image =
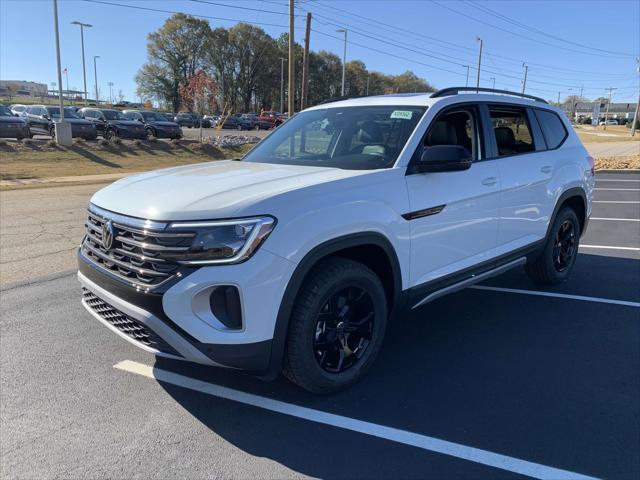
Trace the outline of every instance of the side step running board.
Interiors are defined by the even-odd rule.
[[[526,263],[526,257],[522,257],[515,260],[477,275],[474,275],[460,282],[453,284],[431,293],[410,308],[414,309],[443,296],[463,289],[480,282],[486,279],[503,273],[513,268]]]

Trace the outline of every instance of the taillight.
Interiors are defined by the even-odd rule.
[[[593,157],[589,155],[586,157],[591,170],[591,174],[594,175],[595,173],[595,161]]]

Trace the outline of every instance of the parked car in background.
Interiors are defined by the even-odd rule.
[[[32,136],[27,123],[9,108],[5,105],[0,105],[0,138],[14,138],[21,140],[25,138],[29,138]]]
[[[37,135],[47,135],[55,138],[55,131],[54,122],[60,118],[60,107],[40,105],[33,105],[28,107],[23,117],[27,123],[32,134]],[[71,125],[72,137],[77,138],[77,137],[89,140],[95,140],[97,137],[97,128],[90,122],[80,118],[72,108],[67,107],[64,112],[65,120]]]
[[[98,134],[109,140],[114,137],[132,139],[147,139],[147,132],[144,125],[140,122],[126,119],[121,111],[110,109],[103,109],[86,107],[79,110],[79,115],[86,120],[94,124],[97,130]]]
[[[175,113],[167,112],[157,112],[161,115],[168,121],[176,123],[175,122],[175,119],[174,121],[176,115]]]
[[[150,137],[163,138],[178,139],[182,138],[182,131],[179,125],[172,121],[167,121],[165,116],[159,113],[151,111],[131,110],[124,110],[123,114],[126,119],[137,121],[144,125],[148,136]]]
[[[27,106],[26,105],[18,104],[12,104],[14,105],[10,105],[9,109],[15,114],[18,116],[22,116],[25,112],[27,108]]]
[[[615,119],[611,119],[607,120],[601,120],[599,123],[600,126],[609,125],[618,125],[618,121]]]
[[[219,119],[217,126],[224,129],[249,130],[253,128],[253,124],[248,120],[238,115],[229,115],[228,117]]]
[[[175,117],[173,121],[182,127],[193,128],[199,128],[201,120],[196,114],[189,112],[179,112]]]
[[[220,119],[222,115],[204,115],[202,118],[204,122],[208,122],[210,127],[214,127]]]
[[[282,123],[287,120],[287,116],[281,113],[273,111],[265,111],[267,112],[262,112],[259,116],[260,119],[266,122],[269,122],[273,127],[277,127]]]
[[[260,118],[258,114],[252,113],[247,114],[243,114],[240,116],[251,124],[251,128],[257,130],[266,129],[271,129],[274,125],[267,121]]]

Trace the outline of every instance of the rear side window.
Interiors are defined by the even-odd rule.
[[[533,139],[525,108],[510,107],[506,108],[495,106],[497,107],[489,107],[490,116],[495,137],[499,157],[531,152],[535,150]]]
[[[535,109],[535,114],[543,133],[548,149],[554,149],[560,146],[564,141],[567,136],[567,132],[562,121],[556,113],[544,110]]]

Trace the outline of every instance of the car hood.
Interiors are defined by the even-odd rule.
[[[172,127],[176,128],[180,126],[176,122],[164,121],[152,121],[154,122],[149,122],[150,125],[157,127]]]
[[[84,119],[77,118],[73,118],[65,117],[65,122],[76,125],[90,126],[93,125],[91,122]]]
[[[283,194],[289,191],[366,173],[361,170],[345,170],[334,168],[282,165],[233,161],[215,161],[206,163],[172,168],[145,173],[124,178],[97,192],[90,201],[94,204],[109,211],[140,218],[163,221],[229,218],[240,214],[247,215],[275,213],[251,211],[251,206],[270,197]]]
[[[14,123],[19,123],[24,125],[26,123],[20,117],[10,116],[0,116],[0,123],[11,123],[16,124]]]
[[[108,121],[109,124],[121,127],[139,127],[143,129],[144,125],[137,121],[129,120],[112,120]]]

